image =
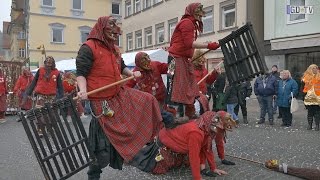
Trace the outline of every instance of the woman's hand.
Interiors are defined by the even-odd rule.
[[[226,171],[218,169],[215,169],[214,172],[219,175],[226,175],[228,173]]]
[[[86,92],[81,91],[77,93],[78,97],[82,100],[84,100],[88,99],[87,92]]]
[[[133,73],[132,71],[132,76],[134,76],[134,78],[142,77],[141,76],[141,72],[139,71],[134,71]]]

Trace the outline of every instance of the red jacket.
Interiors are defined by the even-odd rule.
[[[167,63],[161,63],[157,61],[151,61],[150,65],[152,70],[151,71],[147,71],[140,69],[142,68],[135,67],[133,71],[141,71],[142,76],[141,77],[134,80],[131,80],[127,82],[126,86],[133,88],[134,87],[139,90],[152,94],[156,97],[157,100],[161,102],[164,101],[166,93],[166,88],[164,84],[162,79],[161,74],[166,74],[167,72],[168,67]]]
[[[47,95],[56,95],[57,93],[57,85],[58,77],[60,72],[57,69],[51,70],[50,77],[49,81],[46,80],[45,75],[46,72],[44,67],[40,67],[38,71],[39,71],[39,75],[37,83],[35,88],[35,92],[38,94]]]
[[[7,86],[6,79],[2,74],[0,77],[0,95],[7,94]]]
[[[31,83],[33,79],[33,78],[32,74],[31,76],[20,75],[22,76],[19,76],[19,77],[14,87],[14,88],[13,92],[16,93],[20,92],[18,91],[24,92]]]
[[[218,74],[216,73],[218,72],[214,72],[210,75],[197,86],[199,86],[199,90],[200,90],[202,94],[206,94],[207,92],[207,86],[205,85],[210,84],[212,84],[216,79]],[[204,66],[202,69],[196,68],[195,67],[194,72],[195,78],[197,83],[204,77],[208,74],[208,72],[206,68]]]
[[[76,89],[76,86],[71,84],[66,80],[63,80],[62,85],[63,83],[63,88],[65,93],[70,93]]]
[[[159,138],[162,143],[173,151],[179,153],[184,154],[188,154],[193,178],[195,180],[201,180],[200,168],[200,164],[205,164],[206,160],[207,160],[212,171],[216,169],[216,166],[212,149],[208,150],[208,138],[212,138],[210,136],[206,136],[203,131],[199,129],[198,125],[193,121],[181,125],[173,129],[166,129],[164,128],[160,130],[159,134]]]
[[[186,18],[186,19],[181,20],[177,25],[172,35],[171,41],[170,43],[169,52],[172,56],[177,57],[185,57],[192,58],[194,52],[194,48],[192,48],[192,46],[193,42],[197,39],[196,34],[196,29],[194,24],[191,19]]]
[[[115,56],[115,54],[107,49],[101,44],[98,41],[90,40],[84,43],[91,48],[93,55],[93,64],[90,72],[86,78],[87,82],[87,90],[88,92],[107,85],[121,80],[121,58]],[[89,99],[107,99],[112,97],[118,93],[120,89],[121,85],[117,85],[107,89],[93,94],[89,96]]]

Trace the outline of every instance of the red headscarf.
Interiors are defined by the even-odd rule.
[[[200,32],[203,32],[203,22],[195,19],[194,17],[195,11],[200,5],[201,7],[201,3],[192,3],[188,5],[185,10],[185,13],[181,19],[187,18],[191,20],[192,20],[192,23],[193,21],[195,25],[197,30]]]
[[[104,16],[99,18],[97,22],[94,26],[87,38],[87,40],[91,39],[95,39],[100,41],[110,50],[115,51],[115,41],[112,39],[108,38],[105,34],[105,32],[108,32],[116,34],[121,34],[121,32],[120,27],[115,24],[115,22],[113,26],[110,26],[109,21],[116,21],[110,16]]]

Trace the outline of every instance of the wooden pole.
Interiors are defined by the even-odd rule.
[[[216,66],[215,66],[213,70],[212,70],[205,76],[197,83],[198,85],[203,81],[211,74],[212,74],[213,71],[219,66],[220,66],[220,64],[224,61],[219,62]]]
[[[252,160],[245,158],[240,157],[227,154],[225,155],[227,156],[239,159],[247,161],[258,164],[264,165],[264,163],[257,161]]]
[[[192,60],[193,61],[194,61],[200,58],[206,54],[211,51],[210,49],[201,54],[199,56]]]
[[[116,85],[123,83],[132,79],[134,79],[134,76],[130,76],[130,77],[123,79],[108,85],[98,88],[87,93],[87,97],[88,96],[92,94],[96,93],[109,88]],[[78,97],[74,97],[73,100],[76,100],[80,98],[77,96]]]

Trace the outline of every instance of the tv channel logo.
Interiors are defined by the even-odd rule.
[[[287,14],[313,14],[314,12],[313,6],[297,6],[287,5]]]

